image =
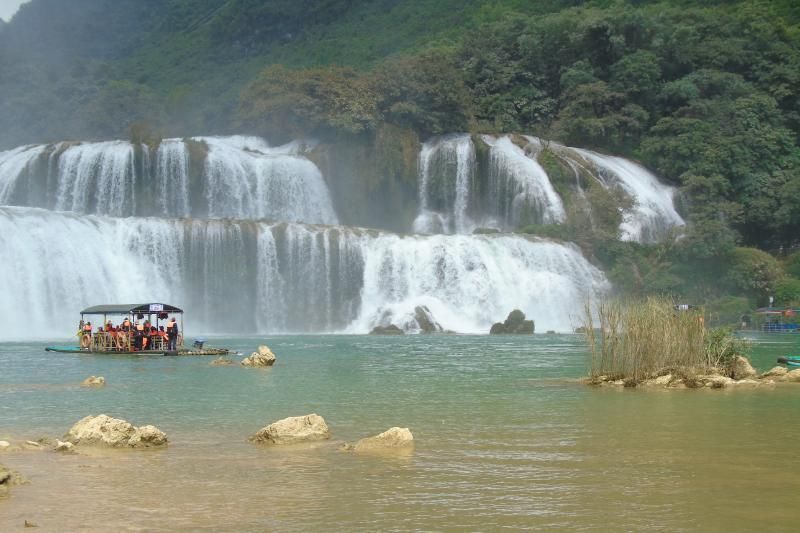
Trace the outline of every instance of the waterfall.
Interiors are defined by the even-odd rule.
[[[443,328],[461,332],[486,332],[493,321],[502,320],[509,311],[517,307],[536,320],[539,329],[570,330],[586,296],[606,290],[606,278],[571,246],[517,236],[402,236],[363,229],[251,221],[151,218],[119,218],[56,212],[34,208],[0,207],[0,246],[10,260],[0,262],[0,280],[8,280],[0,297],[0,340],[72,335],[81,309],[93,304],[162,301],[185,308],[189,333],[314,332],[366,332],[380,323],[411,324],[415,306],[425,305]]]
[[[562,201],[552,185],[545,171],[534,158],[530,157],[507,136],[497,139],[490,136],[481,136],[490,148],[489,189],[490,214],[497,219],[497,226],[503,229],[513,229],[525,224],[548,224],[564,222],[566,216]]]
[[[162,140],[153,153],[147,145],[135,145],[125,141],[26,146],[0,153],[0,205],[31,206],[78,213],[117,216],[148,216],[259,219],[294,222],[336,224],[337,219],[326,183],[318,168],[302,154],[309,146],[299,141],[280,147],[270,147],[262,138],[234,136]],[[49,154],[48,162],[43,161],[43,154]]]
[[[475,148],[469,135],[461,134],[442,137],[424,143],[421,149],[419,159],[419,184],[420,212],[414,223],[413,228],[416,233],[469,233],[476,227],[468,215],[471,188],[475,170]]]
[[[571,148],[575,153],[583,157],[595,167],[600,178],[607,185],[619,185],[634,199],[634,207],[623,214],[623,221],[620,227],[622,240],[642,242],[656,242],[665,236],[672,227],[684,225],[684,221],[676,211],[673,203],[674,189],[660,182],[656,176],[640,165],[619,157],[609,156],[583,149]]]

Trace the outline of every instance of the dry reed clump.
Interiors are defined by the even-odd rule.
[[[634,384],[669,373],[680,376],[689,388],[693,385],[698,374],[718,373],[745,349],[744,343],[726,330],[706,330],[702,313],[694,309],[678,311],[668,298],[650,297],[643,300],[627,300],[603,301],[596,305],[586,302],[583,329],[590,349],[592,382],[607,380],[625,380],[626,384]]]

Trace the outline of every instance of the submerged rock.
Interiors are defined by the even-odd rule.
[[[0,440],[0,451],[2,451],[10,448],[11,446],[10,442],[4,440]]]
[[[26,478],[17,472],[9,469],[0,463],[0,498],[7,496],[9,493],[9,488],[16,485],[24,484],[28,482]]]
[[[406,449],[414,444],[413,436],[408,428],[392,427],[386,431],[375,436],[362,439],[357,442],[353,448],[355,452],[384,451],[398,449]]]
[[[56,440],[56,443],[53,450],[57,452],[73,452],[75,447],[71,442],[64,442],[60,440]]]
[[[93,388],[97,388],[104,387],[106,382],[104,376],[94,376],[92,375],[87,378],[81,383],[81,387]]]
[[[757,373],[750,363],[748,359],[742,356],[736,356],[731,364],[730,371],[730,377],[738,381],[744,379],[752,377],[757,375]]]
[[[511,312],[503,323],[497,323],[493,324],[490,330],[490,334],[533,334],[535,330],[535,325],[533,320],[526,320],[525,314],[520,309],[516,309]]]
[[[369,333],[372,335],[403,335],[406,333],[397,326],[393,324],[386,326],[377,326]]]
[[[325,440],[330,438],[330,431],[324,419],[315,413],[303,416],[286,418],[269,424],[250,437],[249,441],[264,444],[290,444]]]
[[[276,360],[276,357],[267,345],[260,345],[257,351],[253,352],[252,354],[241,361],[241,365],[249,367],[264,367],[273,366]]]
[[[223,366],[235,364],[233,360],[222,357],[220,357],[208,363],[211,366]]]
[[[162,446],[166,445],[168,441],[166,434],[155,427],[151,425],[136,427],[124,420],[113,418],[103,414],[96,416],[87,416],[76,423],[64,436],[64,440],[78,446],[99,446],[117,448],[144,448]]]

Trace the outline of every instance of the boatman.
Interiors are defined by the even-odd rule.
[[[167,323],[167,325],[168,349],[170,351],[176,351],[176,345],[178,334],[178,326],[173,316]]]

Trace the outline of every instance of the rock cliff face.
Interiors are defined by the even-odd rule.
[[[124,420],[113,418],[102,414],[97,416],[88,416],[77,422],[64,436],[64,440],[77,446],[96,446],[116,448],[144,448],[165,446],[168,441],[166,434],[157,428],[151,425],[136,427]]]
[[[325,440],[330,438],[330,432],[328,426],[323,418],[315,413],[303,416],[290,417],[277,421],[266,426],[250,437],[250,441],[255,443],[275,445],[292,444]]]

